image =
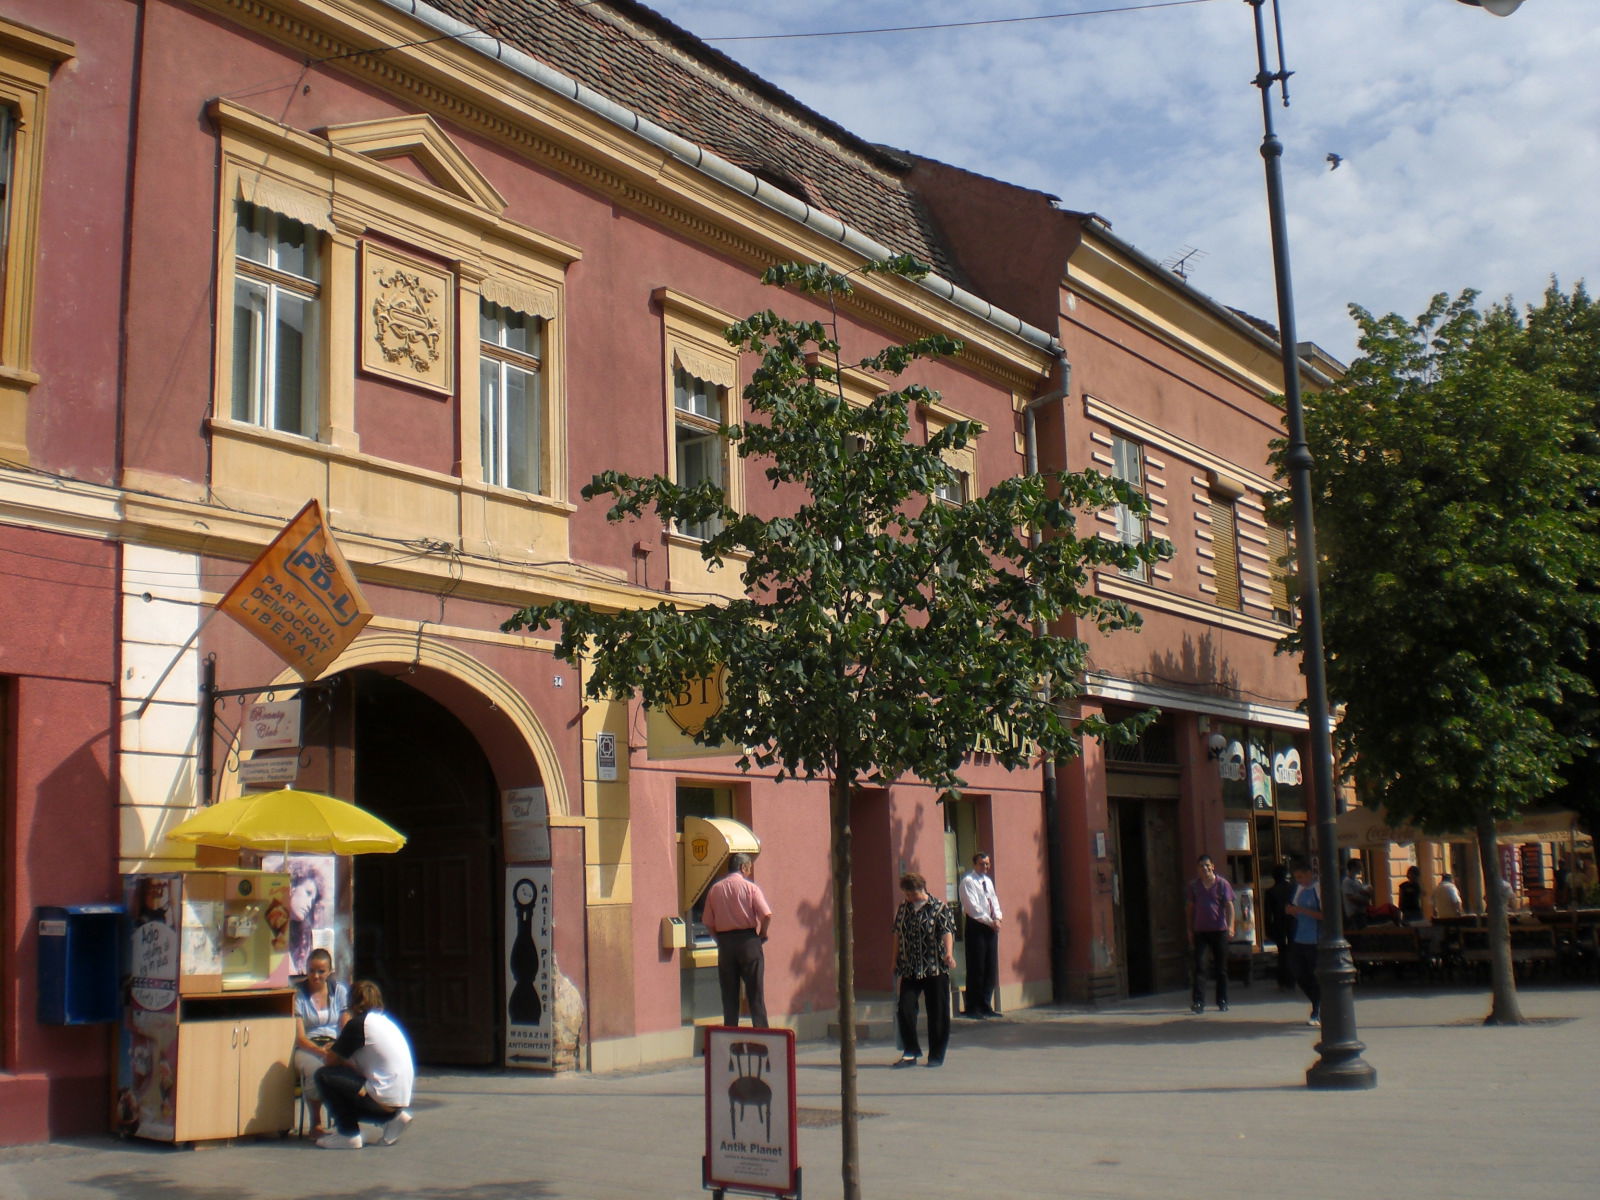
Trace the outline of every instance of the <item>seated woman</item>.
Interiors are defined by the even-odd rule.
[[[294,1010],[296,1028],[294,1066],[300,1077],[303,1097],[310,1111],[313,1137],[328,1132],[322,1125],[322,1099],[315,1080],[315,1072],[326,1064],[321,1050],[334,1041],[346,1019],[349,998],[346,986],[332,978],[331,956],[326,949],[311,950],[306,961],[306,977],[296,990]]]

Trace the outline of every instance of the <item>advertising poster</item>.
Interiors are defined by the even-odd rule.
[[[181,910],[180,877],[173,875],[147,875],[125,878],[125,903],[132,920],[129,954],[129,1001],[124,1010],[114,1122],[118,1132],[170,1139],[174,1133],[177,1068],[177,1017]]]
[[[798,1191],[797,1114],[795,1099],[795,1043],[793,1031],[712,1026],[706,1029],[705,1078],[706,1129],[705,1186],[792,1196]]]
[[[304,975],[306,958],[313,949],[326,949],[333,958],[334,977],[349,983],[353,968],[353,945],[350,934],[350,925],[339,903],[338,856],[303,853],[269,853],[261,857],[262,870],[287,873],[289,877],[287,945],[292,976]]]
[[[505,944],[507,1014],[505,1056],[506,1066],[530,1069],[554,1069],[553,1011],[553,990],[551,978],[551,870],[547,867],[510,867],[506,873]]]

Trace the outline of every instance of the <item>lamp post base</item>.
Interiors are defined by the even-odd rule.
[[[1323,1037],[1316,1047],[1320,1058],[1307,1072],[1306,1081],[1309,1088],[1355,1090],[1375,1088],[1377,1080],[1377,1071],[1360,1056],[1366,1045],[1356,1037],[1354,990],[1357,974],[1348,942],[1343,937],[1338,909],[1327,912],[1324,930],[1328,935],[1319,943],[1317,976],[1320,987]],[[1333,906],[1340,904],[1337,891],[1330,889],[1326,894],[1334,894]]]
[[[1365,1045],[1358,1040],[1335,1047],[1326,1042],[1319,1043],[1318,1049],[1322,1057],[1306,1071],[1306,1087],[1325,1090],[1364,1090],[1376,1088],[1377,1071],[1360,1057]]]

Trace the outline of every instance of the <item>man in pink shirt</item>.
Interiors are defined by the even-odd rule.
[[[718,946],[718,972],[725,1026],[739,1025],[741,982],[749,1005],[753,1027],[769,1027],[764,997],[764,949],[772,911],[761,890],[752,880],[753,860],[749,854],[735,853],[730,857],[728,871],[708,892],[701,920],[714,935]]]

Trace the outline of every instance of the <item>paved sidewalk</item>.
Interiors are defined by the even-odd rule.
[[[1156,1200],[1193,1196],[1232,1200],[1566,1200],[1600,1193],[1600,1092],[1594,1081],[1600,1038],[1600,987],[1528,986],[1520,994],[1530,1026],[1483,1028],[1489,997],[1478,989],[1363,990],[1356,1015],[1379,1086],[1364,1092],[1313,1092],[1302,1084],[1318,1032],[1304,1027],[1304,1003],[1261,983],[1235,990],[1232,1012],[1194,1017],[1178,994],[1089,1010],[1032,1010],[995,1022],[958,1021],[943,1069],[891,1070],[892,1043],[861,1047],[862,1192],[873,1200],[953,1200],[1054,1197]],[[343,1200],[597,1200],[698,1196],[703,1113],[697,1063],[623,1076],[542,1078],[493,1072],[426,1075],[420,1083],[415,1122],[397,1147],[335,1153],[291,1138],[188,1151],[103,1137],[0,1151],[0,1198],[8,1200],[266,1200],[312,1196]],[[804,1195],[824,1200],[839,1196],[836,1051],[822,1043],[801,1046],[799,1076]]]

